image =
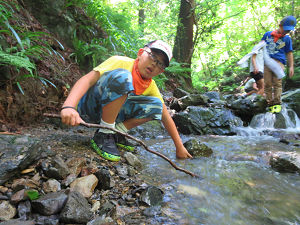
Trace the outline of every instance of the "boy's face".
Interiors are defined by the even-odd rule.
[[[139,50],[138,55],[139,62],[138,63],[138,69],[143,79],[150,79],[154,77],[163,72],[165,67],[164,60],[165,55],[151,51],[151,49],[147,47],[144,48]]]
[[[281,33],[285,35],[289,33],[291,31],[289,30],[284,30],[282,25],[281,24],[279,25],[280,29],[280,33]]]

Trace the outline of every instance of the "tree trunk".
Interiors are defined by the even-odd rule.
[[[195,4],[194,0],[181,0],[180,10],[178,19],[177,34],[176,32],[175,44],[173,50],[173,55],[177,62],[181,63],[185,63],[184,67],[191,69],[191,61],[194,49],[193,37],[193,33],[194,17]],[[184,75],[184,81],[188,88],[192,88],[191,72],[187,72]]]
[[[141,36],[145,35],[144,34],[145,22],[144,24],[145,20],[145,15],[144,2],[145,4],[144,0],[140,0],[138,1],[139,3],[139,12],[138,14],[139,18],[138,16],[139,29],[141,33]]]

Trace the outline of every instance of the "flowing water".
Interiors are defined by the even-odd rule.
[[[142,159],[146,168],[142,171],[142,176],[151,183],[160,187],[165,192],[163,212],[174,219],[174,224],[246,225],[275,224],[285,225],[300,224],[300,175],[298,174],[276,172],[268,165],[269,153],[279,151],[300,151],[300,147],[289,145],[279,142],[279,139],[264,134],[263,129],[275,130],[273,114],[267,113],[253,118],[252,127],[240,128],[237,136],[218,136],[214,135],[194,136],[213,149],[213,155],[208,158],[204,157],[190,160],[176,160],[173,142],[169,139],[159,139],[147,141],[147,145],[152,149],[166,155],[179,166],[200,175],[202,179],[193,178],[182,172],[175,170],[169,163],[157,156],[142,150]],[[300,133],[299,119],[297,117],[284,131],[296,134]],[[184,142],[192,136],[182,136]]]

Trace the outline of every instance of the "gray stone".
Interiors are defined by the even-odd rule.
[[[236,134],[235,128],[243,126],[243,121],[238,117],[234,115],[231,111],[225,108],[210,108],[198,106],[189,106],[186,111],[180,112],[175,114],[173,118],[175,123],[178,127],[179,131],[184,134],[192,134],[203,135],[207,134],[226,135],[232,135]]]
[[[270,159],[270,164],[272,168],[280,172],[300,172],[300,154],[295,152],[277,152],[273,154]]]
[[[184,143],[184,145],[190,154],[194,157],[207,157],[213,154],[213,150],[211,148],[204,144],[200,142],[200,141],[193,138],[188,141]]]
[[[137,156],[130,152],[126,152],[124,155],[124,157],[129,165],[130,165],[137,169],[141,169],[142,168],[142,164],[140,160],[137,157]]]
[[[29,138],[26,135],[23,139],[22,136],[18,136],[18,137],[10,135],[0,135],[0,185],[4,184],[8,180],[15,176],[25,169],[34,162],[38,161],[40,159],[46,155],[43,154],[44,150],[44,147],[41,142],[35,139]],[[22,139],[23,141],[19,141]]]
[[[70,192],[68,198],[67,202],[60,215],[60,221],[64,223],[83,223],[85,224],[92,219],[93,214],[91,210],[91,207],[86,199],[78,192]]]
[[[163,191],[160,189],[154,186],[149,186],[141,193],[140,200],[143,203],[149,206],[153,206],[158,205],[163,201]]]
[[[32,201],[32,206],[33,210],[43,215],[47,216],[56,214],[60,212],[65,205],[68,197],[66,193],[63,191],[59,192],[56,192],[47,194],[36,200]]]

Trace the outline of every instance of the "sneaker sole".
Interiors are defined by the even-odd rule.
[[[135,147],[125,145],[118,143],[116,143],[117,146],[126,151],[133,152],[135,149]]]
[[[108,160],[111,161],[115,161],[115,162],[120,160],[121,157],[119,156],[114,155],[106,152],[100,149],[97,145],[93,139],[91,141],[91,145],[94,151],[103,158]]]

